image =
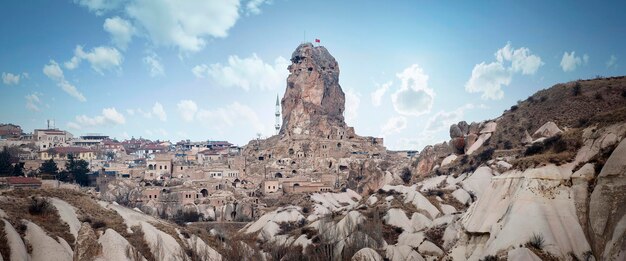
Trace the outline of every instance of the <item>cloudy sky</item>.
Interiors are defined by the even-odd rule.
[[[623,17],[624,3],[608,1],[601,5],[586,1],[493,1],[481,4],[471,1],[448,3],[440,1],[382,1],[204,0],[58,0],[8,1],[0,1],[0,107],[0,122],[20,124],[27,132],[45,127],[47,119],[53,119],[58,127],[78,135],[96,132],[119,138],[142,137],[154,139],[228,140],[242,146],[261,132],[265,137],[273,134],[275,97],[284,93],[290,55],[300,42],[319,38],[340,63],[340,83],[346,95],[346,119],[360,135],[383,136],[389,149],[415,149],[448,139],[448,125],[460,120],[479,121],[499,116],[503,110],[541,89],[572,80],[626,74],[626,21]]]

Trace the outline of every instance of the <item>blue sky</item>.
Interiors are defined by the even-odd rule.
[[[2,78],[0,85],[0,122],[20,124],[27,132],[45,127],[47,119],[54,119],[58,128],[65,129],[77,135],[96,132],[119,138],[140,137],[171,140],[228,140],[242,146],[261,132],[265,137],[273,134],[275,97],[284,93],[288,59],[299,43],[319,38],[341,65],[340,83],[347,97],[346,120],[360,135],[383,136],[389,149],[415,149],[448,139],[448,125],[459,120],[479,121],[499,116],[503,110],[539,90],[560,82],[592,77],[625,75],[626,61],[626,20],[620,12],[626,9],[624,2],[608,1],[601,5],[586,1],[486,1],[482,2],[406,1],[340,1],[250,0],[196,1],[150,0],[93,0],[53,1],[1,1],[0,9],[0,71]]]

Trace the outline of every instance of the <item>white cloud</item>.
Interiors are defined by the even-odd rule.
[[[200,64],[202,65],[197,65],[192,68],[192,72],[196,77],[197,78],[205,78],[205,76],[209,69],[209,66],[205,64]]]
[[[44,66],[43,71],[46,76],[57,83],[60,88],[71,96],[82,102],[87,101],[83,94],[78,91],[76,87],[65,80],[63,72],[59,65],[54,60],[50,60],[50,63]]]
[[[122,5],[122,3],[126,0],[74,0],[74,2],[80,5],[85,7],[90,11],[95,13],[99,16],[103,14],[104,12],[109,11],[116,9]]]
[[[20,74],[15,74],[2,72],[2,80],[5,85],[15,85],[19,84],[20,78],[21,77]]]
[[[204,0],[175,1],[169,0],[137,0],[127,5],[125,9],[128,15],[135,21],[135,25],[141,26],[147,33],[154,43],[160,45],[174,46],[182,51],[197,52],[204,48],[206,41],[205,37],[226,37],[230,28],[235,24],[239,17],[239,0],[204,1]]]
[[[144,64],[148,67],[150,74],[151,77],[163,76],[164,74],[164,68],[159,56],[153,53],[144,57],[143,60]]]
[[[156,128],[158,129],[151,130],[149,129],[145,130],[146,134],[152,138],[159,139],[164,140],[162,139],[166,139],[166,138],[169,134],[167,131],[162,128]]]
[[[135,29],[129,21],[119,17],[120,16],[114,16],[116,17],[106,19],[103,25],[104,30],[108,32],[111,35],[112,41],[119,49],[125,50],[128,45],[132,39],[132,38],[135,33]]]
[[[251,107],[235,102],[227,106],[211,110],[200,109],[196,115],[197,120],[203,123],[208,127],[223,133],[233,129],[235,126],[251,132],[250,134],[255,135],[252,133],[265,133],[267,134],[272,133],[271,129],[268,129],[258,117],[255,111]]]
[[[345,93],[345,122],[351,125],[355,124],[358,116],[358,110],[360,103],[360,93],[359,93],[352,89],[348,89]]]
[[[184,121],[189,122],[193,121],[195,115],[198,110],[198,108],[195,102],[191,100],[181,100],[177,105],[180,114]]]
[[[167,120],[167,116],[165,111],[164,110],[162,105],[158,102],[156,102],[152,108],[152,114],[154,114],[158,119],[162,121],[166,121]]]
[[[471,77],[465,84],[465,91],[472,93],[482,93],[481,98],[497,100],[505,97],[501,86],[507,86],[511,83],[514,73],[520,73],[523,75],[534,75],[538,70],[544,64],[539,56],[531,54],[530,49],[523,47],[515,49],[508,42],[504,47],[496,51],[494,55],[497,61],[489,63],[483,62],[474,66]]]
[[[127,114],[130,116],[134,116],[135,114],[135,110],[133,109],[126,109]]]
[[[397,112],[403,115],[412,115],[416,116],[427,113],[431,110],[434,100],[435,93],[433,89],[429,88],[427,83],[429,78],[417,64],[413,64],[400,73],[396,74],[397,78],[401,80],[401,87],[391,96],[394,108]]]
[[[584,54],[582,58],[580,56],[576,56],[574,50],[570,53],[564,52],[560,65],[563,71],[566,72],[574,71],[577,67],[583,64],[587,64],[590,57],[586,54]]]
[[[72,70],[77,68],[82,60],[87,60],[90,64],[92,69],[98,73],[103,74],[103,71],[108,70],[119,69],[123,60],[123,56],[116,48],[101,46],[95,48],[90,52],[85,52],[82,46],[77,45],[74,52],[74,57],[72,57],[70,61],[65,62],[65,68]]]
[[[377,107],[381,105],[384,94],[388,91],[392,84],[392,80],[381,85],[378,85],[378,87],[375,91],[371,93],[371,97],[372,103],[374,107]]]
[[[383,137],[394,133],[398,133],[407,127],[407,118],[403,116],[394,116],[396,117],[389,118],[389,119],[381,128],[381,132]]]
[[[44,66],[43,71],[44,74],[51,79],[55,81],[60,81],[64,80],[64,75],[62,70],[58,64],[53,60],[51,60],[49,64]]]
[[[501,63],[495,62],[488,64],[483,62],[474,66],[472,72],[472,76],[465,85],[465,90],[471,93],[482,92],[481,99],[492,99],[497,100],[503,98],[504,93],[501,88],[502,85],[509,85],[512,79],[512,73],[504,67]]]
[[[510,69],[514,72],[520,72],[524,75],[531,75],[535,74],[539,67],[544,64],[539,56],[535,55],[532,55],[529,49],[525,47],[522,47],[518,49],[513,49],[510,43],[507,43],[504,47],[498,50],[495,55],[498,62],[502,64],[506,61],[512,62]]]
[[[436,114],[429,118],[428,122],[427,122],[424,130],[429,132],[433,132],[433,133],[447,130],[451,126],[449,125],[455,124],[463,120],[465,111],[469,109],[473,109],[476,107],[472,104],[467,104],[454,110],[448,112],[444,111],[440,111],[436,113]]]
[[[85,115],[80,115],[75,118],[76,122],[72,122],[68,123],[68,127],[71,123],[73,126],[86,127],[92,127],[101,126],[118,125],[125,124],[125,117],[114,108],[104,108],[101,115],[98,115],[93,117],[89,117]]]
[[[246,6],[246,14],[248,15],[252,14],[256,15],[261,13],[260,6],[264,4],[272,4],[273,1],[271,0],[250,0],[246,3],[245,8]]]
[[[38,92],[35,92],[31,94],[25,96],[26,102],[26,108],[31,111],[40,111],[40,106],[42,105],[41,98],[42,94]]]
[[[79,130],[83,128],[78,124],[74,122],[68,122],[67,124],[68,128],[76,130]]]
[[[617,67],[617,57],[615,55],[611,55],[609,59],[606,63],[606,67],[609,68],[613,68]]]
[[[203,64],[194,67],[192,71],[196,77],[201,78],[208,76],[219,85],[226,87],[239,87],[245,90],[249,90],[252,88],[257,88],[263,90],[269,90],[285,84],[285,80],[288,75],[288,69],[289,61],[281,56],[275,59],[274,64],[270,64],[266,63],[255,54],[250,57],[242,59],[235,55],[229,57],[227,66],[219,63],[208,65]]]

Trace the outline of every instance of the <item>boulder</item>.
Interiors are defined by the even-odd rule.
[[[495,122],[487,122],[489,123],[485,123],[483,128],[481,129],[480,134],[491,133],[495,132],[497,125],[497,123]]]
[[[457,124],[452,124],[450,127],[450,137],[453,139],[458,137],[462,137],[463,136],[463,132]]]
[[[541,261],[541,259],[530,250],[530,249],[522,247],[523,248],[517,248],[509,251],[507,255],[507,260],[510,261]]]
[[[441,165],[442,167],[453,162],[455,159],[456,161],[457,156],[454,154],[449,155],[448,157],[444,158],[442,162],[441,161]]]
[[[353,261],[381,261],[384,259],[376,251],[370,248],[362,248],[353,255],[351,259]]]
[[[469,133],[465,138],[465,151],[463,152],[467,153],[467,150],[475,143],[478,138],[478,135],[473,133]]]
[[[524,137],[521,142],[523,143],[521,144],[529,144],[533,142],[533,140],[531,136],[530,135],[526,129],[525,131]]]
[[[467,122],[465,121],[460,121],[457,125],[460,129],[463,135],[467,135],[469,132],[469,126]]]
[[[465,144],[465,138],[461,136],[462,137],[457,137],[452,139],[451,142],[451,146],[454,154],[463,154],[465,150],[466,145]]]
[[[479,124],[475,122],[472,122],[469,127],[468,134],[478,134],[480,129],[479,128]]]
[[[593,243],[594,253],[599,255],[605,251],[605,246],[608,241],[617,236],[617,238],[625,238],[624,231],[620,231],[622,235],[615,235],[617,224],[626,214],[626,208],[623,206],[626,201],[626,139],[623,139],[615,149],[606,162],[597,178],[596,185],[591,195],[589,203],[589,221],[593,239]],[[604,255],[611,254],[613,253],[604,253]]]
[[[424,255],[435,256],[443,256],[444,252],[432,242],[426,240],[419,246],[418,251],[419,253]]]
[[[533,139],[546,138],[551,137],[558,134],[562,132],[554,122],[550,121],[548,122],[547,122],[543,125],[536,131],[533,133],[532,137]]]

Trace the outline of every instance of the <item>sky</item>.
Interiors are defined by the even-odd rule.
[[[266,137],[274,134],[276,96],[284,95],[290,55],[301,42],[319,40],[337,60],[341,71],[339,81],[346,96],[346,121],[359,135],[384,137],[387,148],[394,150],[420,150],[425,146],[449,139],[449,125],[461,120],[477,122],[497,117],[517,102],[554,84],[599,76],[626,75],[626,21],[623,17],[625,1],[605,1],[600,4],[588,1],[382,1],[204,0],[90,0],[28,1],[8,0],[0,2],[0,123],[20,124],[26,133],[46,126],[47,120],[53,120],[55,127],[77,134],[100,133],[119,139],[144,138],[176,141],[227,140],[242,146],[259,134]]]

